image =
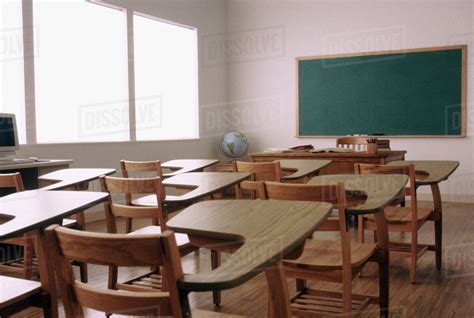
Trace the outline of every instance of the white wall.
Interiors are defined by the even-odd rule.
[[[21,157],[35,156],[41,158],[74,158],[74,167],[104,167],[119,168],[119,160],[123,158],[141,160],[155,159],[166,160],[180,158],[215,158],[218,153],[217,145],[223,131],[218,129],[213,130],[201,124],[200,128],[202,138],[198,140],[178,141],[134,142],[75,144],[41,145],[33,145],[23,146],[19,153]],[[218,34],[225,34],[226,22],[225,23],[226,7],[225,2],[220,0],[124,0],[105,0],[111,4],[137,11],[168,20],[198,28],[199,40],[209,35]],[[203,67],[200,62],[199,77],[200,117],[206,115],[205,111],[209,109],[213,112],[217,112],[226,107],[226,66],[224,62],[211,67]],[[200,46],[199,55],[203,53]]]
[[[334,139],[299,139],[295,137],[295,90],[295,57],[328,54],[439,46],[457,44],[474,44],[474,6],[472,1],[435,1],[425,0],[403,1],[378,1],[360,0],[354,1],[314,0],[302,1],[229,0],[227,8],[227,28],[231,38],[241,38],[247,45],[244,53],[236,54],[239,63],[232,63],[232,53],[229,59],[227,92],[236,113],[241,107],[238,101],[249,100],[265,100],[272,97],[280,101],[275,103],[273,108],[266,108],[260,104],[260,114],[273,118],[269,124],[255,125],[243,129],[249,137],[252,151],[258,151],[268,147],[280,148],[309,143],[317,147],[334,147]],[[463,195],[474,194],[473,159],[473,135],[474,110],[472,106],[474,89],[473,85],[474,47],[470,46],[468,50],[468,137],[459,139],[429,138],[391,139],[392,149],[404,149],[408,150],[407,159],[434,159],[459,160],[461,165],[456,174],[443,184],[443,192]],[[252,53],[260,51],[260,59],[254,60]],[[265,46],[265,39],[274,44]],[[283,42],[283,50],[278,44]]]

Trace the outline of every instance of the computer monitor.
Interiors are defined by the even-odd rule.
[[[15,114],[0,113],[0,157],[2,157],[15,154],[15,150],[19,149],[19,146],[17,130]]]

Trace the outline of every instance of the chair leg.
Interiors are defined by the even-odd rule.
[[[23,278],[29,280],[31,280],[33,276],[33,263],[34,249],[32,240],[29,237],[24,247],[24,253],[23,258],[24,262],[23,267]]]
[[[88,267],[87,263],[81,262],[78,263],[78,264],[80,272],[80,278],[82,283],[88,283]]]
[[[411,245],[411,259],[410,278],[410,283],[414,284],[416,281],[417,260],[417,233],[416,229],[412,232]]]
[[[383,259],[378,262],[379,272],[379,303],[380,317],[389,317],[389,255],[388,251]]]
[[[442,266],[442,216],[439,212],[437,220],[434,222],[435,232],[435,250],[436,266],[437,270],[440,270]]]
[[[359,215],[358,218],[358,242],[363,243],[364,243],[365,238],[364,231],[364,220],[363,216]]]
[[[215,269],[220,266],[221,256],[219,252],[212,250],[211,251],[211,265],[212,269]],[[221,291],[213,291],[213,302],[215,306],[220,306],[221,300]]]

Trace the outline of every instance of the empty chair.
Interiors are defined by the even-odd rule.
[[[251,173],[251,177],[250,181],[244,181],[235,187],[236,198],[241,199],[242,197],[242,189],[251,190],[251,197],[255,198],[256,185],[255,181],[273,181],[280,182],[281,178],[281,169],[279,161],[267,162],[253,162],[233,161],[233,172],[246,172]]]
[[[395,166],[364,164],[355,164],[356,173],[363,174],[371,173],[376,174],[403,174],[409,177],[409,188],[406,188],[404,195],[410,196],[410,206],[389,206],[384,210],[389,232],[400,232],[411,233],[411,243],[394,242],[390,242],[390,252],[396,256],[406,257],[411,259],[410,275],[410,283],[416,283],[416,276],[417,260],[428,250],[435,250],[438,259],[441,259],[441,224],[437,225],[440,220],[437,216],[432,208],[418,208],[415,180],[415,169],[413,164],[399,166]],[[435,221],[435,245],[431,246],[418,244],[418,230],[424,225],[426,221]],[[377,230],[375,222],[372,216],[368,215],[359,217],[358,232],[358,238],[360,242],[364,242],[364,230],[368,229],[373,231]],[[438,270],[442,265],[437,263]]]
[[[305,317],[336,316],[359,316],[369,304],[380,304],[381,311],[386,310],[387,298],[352,294],[352,281],[368,261],[376,261],[379,265],[380,271],[379,276],[384,278],[388,270],[388,265],[384,259],[377,256],[377,246],[373,243],[365,243],[351,242],[346,223],[345,212],[347,205],[344,184],[328,185],[289,184],[273,182],[261,182],[259,186],[259,198],[266,199],[315,201],[328,202],[333,204],[338,213],[338,222],[332,222],[330,228],[339,230],[340,239],[332,241],[328,240],[308,239],[305,243],[301,256],[295,259],[287,259],[283,261],[286,276],[297,279],[297,288],[298,294],[292,299],[291,308],[293,315]],[[311,289],[306,286],[306,280],[316,280],[342,283],[342,294],[340,293]],[[380,295],[388,295],[388,281],[380,278]]]
[[[160,177],[135,179],[129,178],[119,178],[103,176],[100,179],[102,191],[110,193],[109,200],[104,203],[107,223],[107,228],[109,233],[117,233],[116,217],[120,217],[144,219],[158,220],[158,225],[145,227],[133,232],[127,234],[131,236],[139,234],[158,234],[166,230],[166,217],[163,212],[163,204],[165,196],[165,191]],[[111,266],[110,271],[109,284],[109,288],[114,289],[155,289],[162,286],[150,283],[150,278],[161,277],[160,273],[158,269],[154,270],[146,275],[134,278],[123,283],[117,283],[117,267]],[[134,194],[155,194],[159,205],[151,207],[132,206],[132,205],[116,203],[112,201],[112,195],[117,193],[133,195]],[[180,255],[185,255],[196,249],[190,243],[186,234],[177,234],[176,237]]]
[[[184,276],[181,263],[179,252],[173,232],[169,231],[160,234],[146,235],[139,235],[107,234],[76,231],[53,225],[46,230],[46,235],[54,266],[58,274],[58,282],[65,311],[67,317],[80,317],[84,315],[83,307],[89,308],[111,314],[134,315],[160,315],[178,317],[182,317],[181,302],[176,282]],[[76,281],[70,264],[71,260],[82,261],[86,260],[90,263],[100,265],[127,266],[125,267],[140,266],[161,267],[166,274],[163,278],[163,291],[151,291],[145,292],[138,290],[119,291],[107,289],[101,289]],[[281,266],[271,266],[266,271],[267,280],[269,288],[272,307],[273,317],[280,318],[290,318],[289,303],[287,287]],[[241,317],[222,313],[192,310],[192,317]],[[94,245],[94,249],[89,248]]]
[[[138,235],[114,234],[95,233],[71,230],[54,225],[46,228],[46,235],[53,262],[57,275],[63,303],[67,318],[84,317],[83,307],[111,314],[183,317],[180,296],[176,282],[184,276],[180,258],[180,252],[173,232],[167,231],[160,234]],[[132,289],[119,291],[95,287],[76,281],[69,260],[86,261],[92,264],[113,266],[136,267],[148,266],[157,268],[161,267],[165,274],[159,284],[163,286],[163,290],[148,290]],[[234,316],[212,312],[197,311],[194,317],[232,317]]]
[[[126,178],[130,178],[130,172],[149,172],[153,174],[153,176],[162,177],[163,174],[161,166],[161,162],[159,160],[151,161],[137,161],[121,160],[120,163],[122,177]],[[126,218],[126,234],[132,231],[133,222],[131,218]],[[126,194],[126,200],[127,204],[131,204],[132,198],[130,194]]]

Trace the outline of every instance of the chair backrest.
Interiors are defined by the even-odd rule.
[[[162,177],[163,173],[162,172],[161,162],[159,160],[153,161],[135,161],[121,160],[120,163],[122,175],[125,179],[130,177],[130,172],[154,172],[155,176]]]
[[[336,147],[351,149],[355,150],[356,151],[363,151],[367,150],[367,141],[365,137],[343,137],[341,138],[337,138],[336,143]]]
[[[141,235],[131,236],[120,234],[104,234],[73,230],[54,225],[46,228],[46,238],[61,290],[61,295],[67,317],[83,317],[82,306],[108,313],[135,315],[150,314],[156,315],[171,310],[171,315],[175,317],[181,317],[181,311],[179,293],[177,287],[177,280],[183,277],[183,272],[176,240],[173,232],[167,231],[159,235]],[[80,261],[98,265],[135,267],[150,266],[154,267],[163,266],[163,292],[145,292],[119,291],[95,287],[76,281],[74,275],[71,264],[71,260]]]
[[[251,177],[250,181],[244,181],[235,187],[236,196],[238,199],[242,198],[242,193],[241,189],[252,190],[251,195],[252,199],[255,198],[255,193],[257,184],[256,181],[273,181],[280,182],[281,178],[281,169],[279,161],[267,162],[253,162],[233,161],[233,172],[244,172],[251,173]]]
[[[117,233],[117,229],[115,217],[136,218],[144,218],[157,219],[163,231],[166,230],[166,221],[163,210],[163,203],[166,195],[164,187],[161,181],[161,177],[145,178],[121,178],[102,176],[100,178],[101,190],[110,194],[108,201],[104,202],[108,232],[111,233]],[[112,194],[118,193],[124,194],[130,196],[134,194],[150,194],[156,196],[157,206],[144,207],[132,205],[127,198],[125,204],[113,203]]]
[[[0,174],[0,188],[12,188],[16,190],[16,192],[24,191],[25,190],[22,179],[21,175],[18,171],[17,173]]]
[[[341,240],[341,247],[343,263],[343,268],[350,270],[351,266],[350,241],[346,220],[345,212],[347,207],[347,203],[344,184],[340,183],[328,185],[291,184],[290,183],[268,182],[260,182],[258,193],[260,199],[290,200],[307,201],[327,202],[332,204],[338,211],[338,223],[332,225],[333,230],[339,229]]]
[[[275,181],[279,182],[281,178],[281,169],[279,161],[267,162],[253,162],[233,161],[233,172],[247,172],[252,174],[251,181]]]
[[[415,183],[416,179],[415,169],[413,164],[401,165],[388,165],[366,164],[355,164],[355,174],[398,174],[407,175],[409,178],[409,187],[405,189],[403,195],[409,195],[411,200],[412,217],[412,221],[416,225],[417,215],[417,200],[416,187]]]

